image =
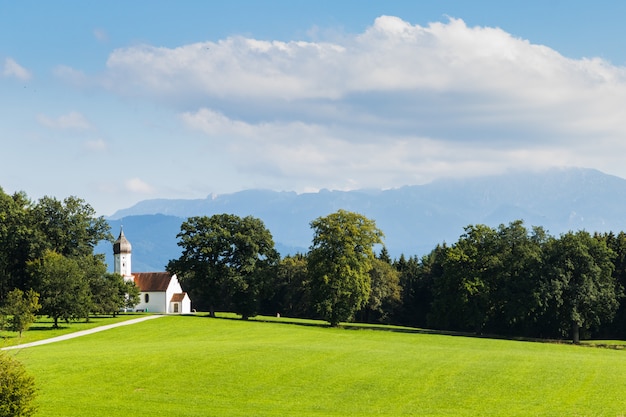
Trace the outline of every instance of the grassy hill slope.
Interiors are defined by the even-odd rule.
[[[617,416],[626,414],[626,352],[586,347],[374,330],[353,330],[301,325],[193,317],[166,317],[59,343],[14,352],[35,376],[40,392],[40,416],[121,416],[138,415],[161,416],[450,416],[502,415],[511,416]]]

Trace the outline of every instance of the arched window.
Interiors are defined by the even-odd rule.
[[[145,301],[145,303],[148,303],[149,301],[149,294],[146,293],[144,297]]]

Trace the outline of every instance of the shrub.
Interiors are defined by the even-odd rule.
[[[0,417],[26,417],[34,414],[36,410],[34,403],[34,399],[36,395],[36,389],[33,377],[27,373],[23,365],[15,359],[4,353],[0,353]]]

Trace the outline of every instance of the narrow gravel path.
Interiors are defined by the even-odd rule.
[[[0,348],[0,350],[4,350],[19,349],[42,345],[62,341],[95,333],[117,327],[134,324],[144,321],[157,318],[164,317],[161,315],[152,315],[113,324],[101,326],[64,335],[42,340],[8,347]]]

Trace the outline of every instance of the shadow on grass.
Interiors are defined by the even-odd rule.
[[[296,319],[287,317],[275,318],[265,318],[261,316],[252,317],[243,321],[241,317],[231,316],[223,316],[218,314],[216,317],[212,317],[208,314],[194,314],[193,316],[201,318],[211,318],[219,320],[242,321],[247,322],[266,323],[324,328],[333,328],[349,330],[367,330],[382,331],[402,333],[425,334],[473,337],[488,337],[471,333],[415,328],[389,325],[379,324],[355,323],[343,323],[334,327],[328,323],[321,320],[311,319]]]
[[[60,330],[70,328],[70,325],[64,325],[66,326],[60,325],[56,328],[52,325],[48,326],[31,326],[28,331],[43,331]]]
[[[334,328],[354,331],[359,330],[383,331],[387,332],[413,334],[438,335],[460,337],[465,337],[486,339],[541,343],[564,344],[572,345],[572,341],[560,339],[547,339],[524,337],[507,336],[492,334],[478,334],[470,332],[440,330],[436,329],[428,329],[379,324],[355,323],[343,323],[335,327],[330,326],[327,322],[320,321],[313,321],[316,319],[297,319],[286,317],[275,318],[260,316],[252,317],[247,320],[242,320],[240,316],[224,316],[219,314],[215,317],[212,317],[208,314],[193,314],[193,316],[203,318],[212,318],[220,320],[243,321],[254,323],[266,323],[324,328]],[[626,349],[625,345],[617,344],[595,343],[584,342],[579,345],[582,346],[614,349],[621,350]]]
[[[130,312],[114,315],[95,315],[91,316],[87,319],[71,320],[68,321],[64,320],[59,320],[58,327],[54,327],[54,322],[52,318],[40,319],[28,328],[28,331],[39,331],[43,332],[48,331],[69,329],[76,324],[82,324],[95,323],[102,319],[108,319],[124,317],[138,317],[145,316],[146,314]]]

